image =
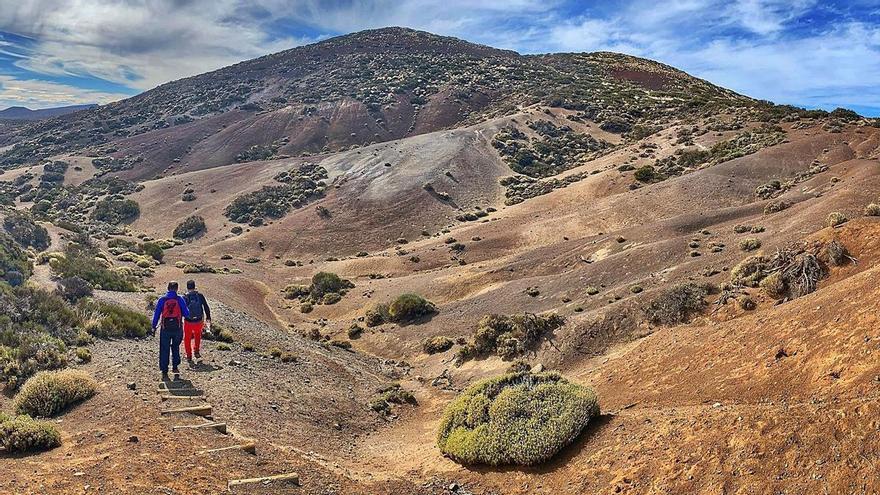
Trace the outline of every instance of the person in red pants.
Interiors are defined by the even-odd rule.
[[[186,282],[187,292],[184,297],[187,304],[189,314],[184,320],[184,344],[188,362],[193,365],[193,355],[197,359],[201,359],[200,348],[202,334],[206,324],[210,327],[211,317],[210,309],[205,297],[196,290],[196,284],[194,280],[190,280]]]

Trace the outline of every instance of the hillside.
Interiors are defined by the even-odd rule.
[[[753,100],[653,61],[608,52],[528,56],[397,27],[332,38],[160,86],[130,99],[32,124],[0,126],[0,218],[0,303],[8,305],[12,331],[0,334],[0,357],[7,390],[0,411],[10,411],[19,378],[43,368],[72,366],[96,376],[98,394],[57,417],[62,446],[36,454],[0,453],[0,492],[60,494],[78,490],[136,494],[153,487],[181,493],[220,493],[230,480],[296,472],[300,484],[267,483],[233,493],[545,494],[582,493],[868,493],[880,488],[873,469],[876,381],[873,283],[880,247],[880,123],[846,110],[811,111]],[[439,451],[437,431],[445,408],[469,386],[512,368],[557,371],[575,385],[595,389],[601,412],[552,459],[535,467],[469,465]],[[155,368],[156,337],[110,331],[104,326],[142,320],[95,314],[98,302],[142,315],[169,281],[193,279],[211,302],[220,334],[204,344],[205,362],[182,366],[182,388],[198,390],[196,399],[169,398]],[[177,401],[209,405],[208,420],[167,410]],[[175,474],[182,464],[198,483],[186,484]],[[535,325],[520,334],[501,331],[520,324]],[[74,358],[79,347],[90,348],[89,360]],[[44,304],[60,317],[43,317]],[[414,315],[401,318],[408,300]],[[523,407],[513,417],[532,417]]]
[[[93,108],[97,106],[93,104],[87,104],[85,105],[76,105],[59,107],[47,108],[35,110],[20,106],[10,107],[0,111],[0,120],[22,120],[26,121],[39,120],[60,116],[79,111]]]

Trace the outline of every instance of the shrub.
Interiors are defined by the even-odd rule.
[[[104,199],[96,203],[95,208],[92,214],[93,219],[113,225],[117,225],[123,223],[129,223],[139,217],[140,211],[138,203],[130,199]]]
[[[480,381],[467,389],[445,409],[438,432],[438,446],[444,454],[461,463],[499,465],[511,464],[532,465],[546,461],[572,442],[599,412],[598,400],[594,392],[589,388],[568,382],[557,373],[544,373],[540,374],[516,373]]]
[[[99,338],[144,338],[150,331],[151,321],[145,314],[114,304],[102,302],[84,300],[77,306],[82,313],[93,315],[94,322],[86,326],[86,330],[92,335]]]
[[[786,291],[786,282],[781,272],[777,271],[768,275],[761,280],[759,284],[760,288],[771,298],[778,299],[784,296]]]
[[[767,215],[780,212],[790,207],[791,205],[790,203],[784,200],[775,200],[767,203],[764,209],[764,214]]]
[[[398,323],[405,323],[410,322],[427,315],[435,313],[437,309],[431,302],[416,294],[410,293],[399,295],[388,307],[388,314],[390,321]]]
[[[9,453],[21,453],[48,450],[61,445],[61,435],[55,426],[49,422],[35,420],[25,414],[15,417],[8,417],[0,412],[0,445]]]
[[[693,314],[701,312],[706,305],[704,299],[710,292],[708,286],[691,282],[687,282],[675,286],[653,300],[646,309],[646,315],[653,324],[668,325],[687,322]]]
[[[828,215],[826,221],[827,227],[836,227],[845,223],[849,220],[846,215],[840,212],[833,212]]]
[[[84,371],[68,369],[59,371],[43,371],[28,379],[14,398],[13,407],[18,414],[25,414],[35,417],[51,417],[65,410],[71,406],[92,397],[97,392],[97,383]]]
[[[436,336],[427,340],[423,344],[423,349],[425,353],[432,354],[444,352],[450,349],[454,344],[453,340],[445,336]]]
[[[220,342],[222,343],[217,344],[216,349],[219,351],[229,351],[231,350],[231,346],[225,343]]]
[[[565,319],[561,316],[554,313],[543,315],[526,313],[514,315],[504,315],[492,314],[484,316],[479,322],[470,345],[456,357],[458,365],[471,358],[495,353],[505,360],[511,360],[522,355],[537,344],[548,334],[565,323]]]
[[[23,246],[28,247],[32,247],[39,251],[43,251],[49,247],[51,242],[48,232],[45,228],[35,223],[32,217],[25,213],[18,211],[13,211],[8,214],[4,220],[3,226],[6,231],[18,242]]]
[[[368,327],[372,327],[380,325],[390,320],[389,307],[386,303],[380,303],[367,310],[365,317],[365,323]]]
[[[93,295],[93,288],[86,280],[78,276],[72,276],[74,277],[62,278],[57,285],[57,291],[59,295],[69,302],[74,303],[83,298],[90,297]]]
[[[379,395],[369,402],[369,407],[374,411],[385,414],[390,413],[392,404],[418,404],[412,393],[403,389],[400,385],[395,383],[378,390]]]
[[[174,230],[172,235],[176,239],[192,239],[203,234],[207,231],[207,228],[203,217],[193,215],[182,221]]]
[[[649,165],[645,165],[634,172],[634,177],[637,181],[646,183],[650,182],[654,180],[656,176],[655,171],[653,167]]]
[[[140,247],[144,254],[151,257],[155,260],[159,262],[163,261],[164,255],[164,251],[162,247],[158,244],[154,242],[146,242],[142,244],[141,243]]]
[[[13,286],[21,285],[32,274],[32,267],[27,255],[16,243],[11,236],[5,234],[0,234],[0,281],[4,281]]]
[[[739,244],[740,249],[744,251],[753,251],[760,248],[762,244],[760,240],[755,238],[747,238],[741,240]]]
[[[231,343],[235,341],[233,333],[228,329],[215,322],[211,322],[211,332],[204,332],[203,338],[219,342],[227,343]]]
[[[845,246],[837,240],[832,240],[825,245],[825,253],[829,264],[835,266],[840,266],[846,263],[850,258],[849,254]]]
[[[347,331],[347,335],[349,339],[356,339],[360,337],[364,329],[356,323],[351,325]]]
[[[80,363],[85,364],[91,362],[92,358],[91,352],[88,348],[82,347],[78,347],[75,352],[77,358]]]
[[[94,249],[77,244],[69,244],[65,249],[64,256],[57,258],[51,265],[60,276],[64,278],[79,277],[89,282],[92,286],[111,291],[132,292],[138,290],[130,276],[108,269],[104,263],[96,258],[97,253]]]
[[[880,216],[880,205],[879,205],[875,203],[871,203],[865,207],[865,211],[864,212],[865,216]]]
[[[354,288],[354,285],[348,280],[343,279],[334,273],[326,272],[318,272],[312,278],[312,282],[309,288],[309,293],[313,300],[317,301],[330,293],[344,294],[346,289]]]
[[[757,304],[750,296],[744,296],[737,299],[739,304],[742,309],[747,311],[751,311],[757,308]]]

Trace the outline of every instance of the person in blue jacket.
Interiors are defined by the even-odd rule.
[[[177,282],[171,281],[168,285],[168,292],[157,301],[152,321],[152,328],[159,331],[159,366],[163,380],[168,380],[169,360],[173,366],[172,371],[175,375],[179,375],[180,353],[180,345],[183,339],[183,320],[190,315],[186,301],[177,293],[179,286]]]

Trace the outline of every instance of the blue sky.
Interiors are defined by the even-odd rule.
[[[276,51],[359,30],[387,26],[406,26],[526,53],[612,50],[655,59],[750,96],[812,108],[850,107],[866,115],[880,116],[880,0],[829,1],[801,0],[664,0],[577,1],[567,0],[23,0],[0,0],[0,107],[23,105],[35,108],[81,103],[104,103],[136,94],[162,83]]]

